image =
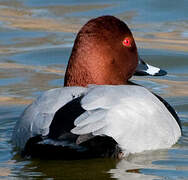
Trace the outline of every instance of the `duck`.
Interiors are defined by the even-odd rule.
[[[21,154],[24,157],[55,158],[60,159],[76,159],[106,157],[112,157],[120,159],[130,154],[138,153],[150,150],[165,149],[169,148],[177,142],[182,133],[180,120],[176,112],[163,98],[141,86],[130,81],[130,78],[134,75],[165,75],[167,72],[156,67],[149,65],[139,56],[133,35],[126,23],[113,16],[107,15],[91,19],[81,28],[76,37],[68,63],[64,79],[64,87],[57,88],[46,91],[27,107],[15,125],[12,136],[12,140],[13,144]]]

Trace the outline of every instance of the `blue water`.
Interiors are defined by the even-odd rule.
[[[0,179],[75,179],[79,180],[90,179],[102,179],[157,180],[161,179],[184,180],[188,179],[188,65],[188,0],[183,0],[179,1],[175,0],[171,1],[167,0],[125,0],[95,1],[83,0],[79,1],[73,0],[39,0],[14,0],[8,1],[4,0],[0,0],[0,114]],[[83,24],[93,17],[107,14],[114,15],[127,22],[134,34],[140,55],[150,64],[157,66],[168,71],[168,75],[163,77],[133,77],[133,81],[146,87],[166,99],[176,110],[181,120],[183,132],[182,136],[176,145],[169,149],[147,152],[131,155],[125,159],[119,161],[112,159],[99,159],[72,161],[51,161],[36,159],[22,159],[13,148],[11,142],[11,136],[15,123],[29,103],[46,90],[63,86],[65,69],[70,55],[72,46],[77,33]]]

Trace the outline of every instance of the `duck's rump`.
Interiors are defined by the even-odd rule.
[[[29,139],[23,151],[22,152],[22,157],[28,157],[44,159],[72,160],[81,159],[93,158],[106,157],[121,158],[121,156],[122,152],[117,143],[114,139],[108,136],[96,136],[78,145],[76,142],[77,137],[76,136],[75,141],[70,142],[63,140],[55,140],[49,139],[40,135],[36,136]]]
[[[46,159],[83,159],[87,158],[108,157],[118,157],[121,152],[120,148],[119,148],[117,143],[112,137],[106,136],[93,136],[91,133],[83,135],[76,135],[70,132],[74,127],[74,122],[76,118],[86,111],[81,106],[80,102],[83,97],[81,96],[76,98],[69,102],[58,110],[55,114],[53,118],[52,122],[49,128],[49,134],[46,136],[38,135],[29,139],[26,144],[24,149],[22,152],[22,156],[33,157],[38,157]]]

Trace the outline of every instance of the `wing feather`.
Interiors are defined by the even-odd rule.
[[[23,149],[28,139],[34,136],[39,135],[47,135],[49,132],[49,127],[53,119],[53,117],[56,111],[74,98],[78,97],[86,91],[88,89],[81,87],[66,87],[62,88],[58,88],[50,90],[47,91],[43,94],[35,101],[30,105],[28,106],[24,112],[21,117],[17,122],[14,129],[12,137],[12,142],[13,140],[14,145],[21,149]]]
[[[98,121],[104,120],[105,118],[106,113],[105,113],[103,109],[97,109],[93,111],[87,111],[81,115],[74,121],[74,125],[77,126],[84,126],[88,124],[97,122]]]
[[[82,107],[87,111],[82,115],[76,119],[75,124],[76,127],[71,131],[74,133],[80,135],[91,133],[94,135],[106,135],[112,137],[119,145],[124,151],[129,152],[140,152],[144,150],[147,150],[163,148],[167,148],[174,144],[181,135],[180,129],[176,121],[163,104],[151,93],[146,89],[142,87],[138,86],[130,85],[132,86],[94,86],[90,87],[85,95],[81,101]]]

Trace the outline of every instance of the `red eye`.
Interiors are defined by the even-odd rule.
[[[125,38],[122,43],[123,43],[123,45],[127,47],[131,47],[131,42],[129,38]]]

